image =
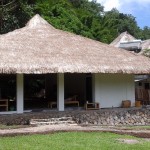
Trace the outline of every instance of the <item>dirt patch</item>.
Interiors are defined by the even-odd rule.
[[[146,141],[150,142],[150,138],[145,138],[145,142]]]
[[[119,142],[127,144],[135,144],[139,143],[139,141],[135,139],[118,139]]]
[[[119,131],[112,131],[114,130],[108,132],[124,135],[129,135],[134,136],[138,138],[145,138],[150,139],[150,134],[148,131],[147,133],[142,131],[137,132],[135,131],[130,132],[130,131],[127,130],[123,131],[125,130]]]
[[[3,130],[10,129],[8,130],[13,129],[26,128],[33,127],[37,127],[34,125],[11,125],[13,126],[5,125],[0,125],[0,130]]]

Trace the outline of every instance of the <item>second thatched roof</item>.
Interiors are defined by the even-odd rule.
[[[150,39],[146,40],[145,39],[142,43],[141,48],[142,46],[142,50],[146,49],[150,49]]]
[[[116,47],[119,47],[120,43],[123,42],[130,42],[134,40],[136,40],[136,38],[131,35],[126,31],[124,32],[123,32],[115,39],[109,44]]]
[[[150,74],[150,59],[127,51],[119,49],[109,45],[86,38],[67,32],[56,29],[38,15],[36,15],[31,19],[25,27],[3,35],[0,35],[0,73],[24,73],[28,74],[37,73],[41,74],[44,73],[115,73],[138,74]]]
[[[150,39],[146,40],[144,40],[141,45],[142,49],[143,50],[139,53],[148,57],[150,57]]]

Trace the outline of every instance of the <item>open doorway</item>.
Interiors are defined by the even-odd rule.
[[[65,83],[64,81],[65,85],[65,100],[67,100],[69,98],[76,96],[76,100],[79,101],[79,104],[82,108],[83,107],[86,99],[85,91],[86,93],[85,84],[85,74],[80,73],[68,74],[70,73],[66,74],[65,75],[65,81],[64,79]],[[72,103],[71,106],[73,106]]]
[[[46,103],[45,88],[45,75],[24,75],[24,110],[39,108],[43,108],[46,107]]]
[[[150,77],[147,75],[138,75],[137,77],[136,75],[135,86],[135,99],[136,101],[140,101],[141,105],[150,105]]]

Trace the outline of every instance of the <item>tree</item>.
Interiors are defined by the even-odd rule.
[[[32,8],[28,5],[27,4],[27,3],[21,0],[20,1],[16,0],[15,1],[9,0],[5,0],[3,4],[3,6],[2,4],[0,10],[2,10],[1,13],[1,23],[0,34],[6,33],[13,30],[24,26],[26,23],[31,17],[32,11],[31,12]]]
[[[137,26],[137,22],[135,21],[135,17],[133,17],[133,16],[129,14],[125,14],[121,13],[116,9],[112,9],[111,11],[105,12],[105,14],[103,18],[103,24],[102,22],[104,30],[109,30],[111,35],[113,36],[109,38],[108,37],[108,42],[110,42],[115,38],[121,33],[127,31],[132,35],[137,38],[141,36],[141,31],[139,27]]]
[[[146,40],[146,39],[150,39],[150,27],[146,26],[145,26],[142,31],[142,34],[141,39]]]
[[[4,16],[0,13],[1,18],[3,17],[3,22],[1,22],[1,27],[0,34],[9,32],[17,28],[23,27],[32,16],[36,14],[39,14],[51,24],[56,28],[71,32],[96,40],[107,43],[109,43],[117,37],[121,32],[128,31],[132,35],[137,38],[146,39],[150,38],[150,27],[144,27],[144,29],[140,29],[137,24],[135,17],[129,14],[120,13],[117,9],[112,9],[111,11],[105,12],[103,6],[94,0],[91,1],[87,0],[35,0],[13,0],[13,4],[17,4],[17,7],[15,7],[10,11],[5,11],[8,10],[7,6],[3,12]],[[6,4],[12,0],[3,0]]]

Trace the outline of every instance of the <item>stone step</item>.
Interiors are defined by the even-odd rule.
[[[56,118],[42,119],[31,119],[30,122],[31,125],[47,125],[62,124],[72,124],[73,126],[73,124],[77,125],[75,121],[73,121],[72,117],[62,117],[60,118]]]
[[[62,124],[77,124],[73,121],[68,121],[70,122],[66,121],[63,121],[59,122],[30,122],[31,125],[49,125]]]
[[[40,121],[44,122],[57,121],[72,121],[72,118],[70,117],[64,117],[60,118],[56,118],[42,119],[31,119],[31,121],[42,122]]]

